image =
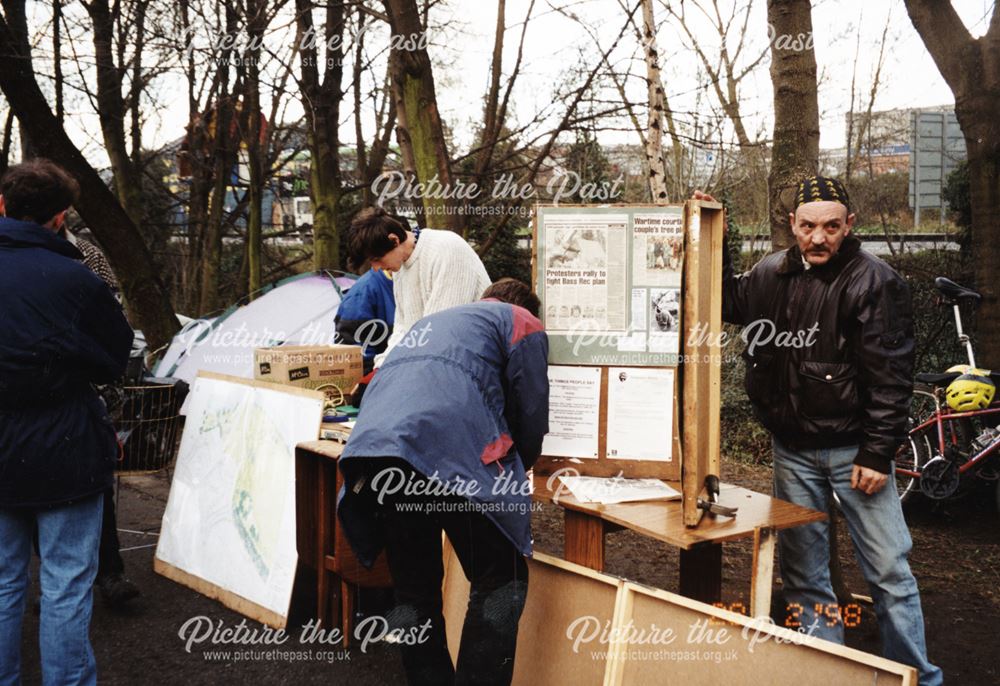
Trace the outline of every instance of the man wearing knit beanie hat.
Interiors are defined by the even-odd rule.
[[[837,253],[845,238],[849,235],[856,216],[851,213],[848,194],[839,180],[815,176],[803,180],[798,184],[794,212],[790,214],[790,223],[806,268],[816,265],[824,264]]]
[[[918,668],[922,686],[942,684],[942,672],[927,660],[920,596],[908,562],[911,540],[896,491],[890,481],[895,453],[906,436],[915,348],[910,296],[906,282],[885,262],[861,249],[860,241],[851,234],[855,219],[845,187],[836,179],[814,176],[799,182],[790,219],[796,245],[765,257],[746,273],[735,275],[726,248],[723,253],[723,319],[745,327],[746,389],[757,418],[772,434],[775,497],[824,512],[835,493],[853,540],[860,567],[870,587],[886,657]],[[843,644],[844,629],[829,573],[829,524],[820,522],[779,532],[779,559],[789,617],[801,631]],[[784,340],[810,341],[799,347],[780,344]]]

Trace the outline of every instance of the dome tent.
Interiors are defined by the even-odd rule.
[[[213,319],[205,318],[191,321],[176,335],[153,371],[157,377],[175,377],[192,384],[199,371],[210,371],[245,378],[253,378],[253,353],[255,348],[282,345],[317,345],[332,344],[335,339],[334,318],[344,293],[356,280],[356,276],[335,272],[317,271],[289,277],[263,288],[253,301],[235,304]]]

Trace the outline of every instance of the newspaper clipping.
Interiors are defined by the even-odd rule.
[[[648,352],[675,353],[679,352],[679,338],[681,299],[680,290],[682,276],[683,250],[683,218],[681,214],[637,214],[632,217],[632,275],[633,293],[632,298],[633,330],[644,330],[648,320],[648,336],[645,341],[645,348]],[[640,293],[647,298],[643,306],[635,300]],[[644,311],[642,320],[638,319],[637,314],[641,307]]]
[[[554,215],[545,217],[545,326],[550,332],[599,331],[623,331],[627,328],[628,306],[626,302],[628,216],[616,215]]]
[[[681,214],[635,214],[633,218],[633,284],[654,287],[666,287],[679,288],[681,284],[681,268],[683,257],[683,219]]]

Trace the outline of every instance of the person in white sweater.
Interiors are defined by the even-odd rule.
[[[379,367],[393,348],[406,334],[412,325],[423,317],[451,307],[476,302],[491,284],[491,280],[481,260],[469,244],[458,234],[447,230],[419,229],[411,231],[381,208],[366,208],[357,215],[351,225],[349,244],[351,259],[358,265],[367,260],[372,266],[392,273],[396,310],[394,328],[385,351],[375,358],[375,368]]]

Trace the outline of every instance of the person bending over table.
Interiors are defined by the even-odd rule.
[[[361,562],[370,566],[384,546],[395,585],[396,606],[388,619],[391,628],[414,640],[401,642],[404,666],[409,684],[509,684],[512,678],[518,623],[526,599],[528,570],[524,557],[531,554],[530,514],[531,498],[525,473],[539,456],[548,425],[547,337],[538,318],[539,301],[526,284],[506,278],[487,288],[482,301],[447,309],[419,320],[394,348],[369,387],[357,423],[339,461],[345,484],[338,510],[342,528]],[[472,586],[456,669],[449,658],[442,612],[442,530],[446,532]]]

